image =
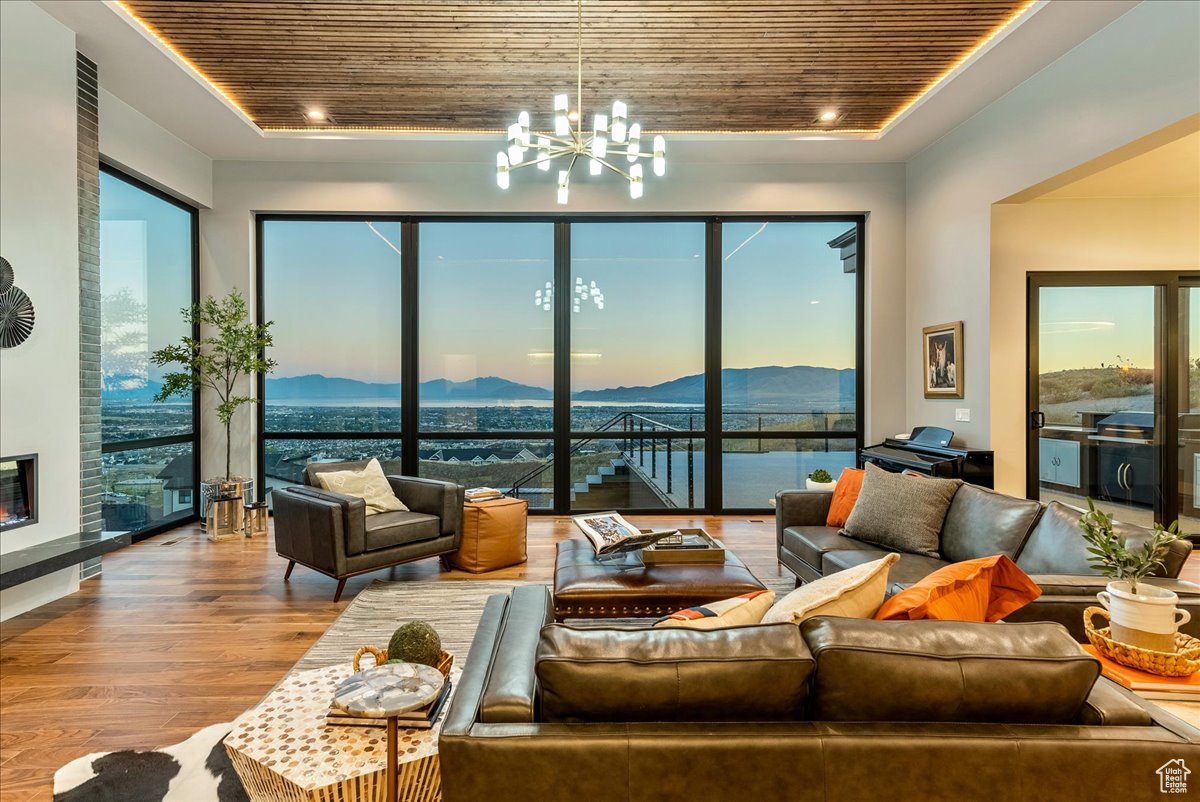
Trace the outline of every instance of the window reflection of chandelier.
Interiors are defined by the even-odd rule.
[[[600,310],[604,310],[604,294],[600,291],[595,280],[585,283],[582,278],[576,277],[572,293],[572,307],[574,312],[579,313],[583,305],[590,302]],[[535,305],[540,307],[545,311],[551,311],[553,307],[554,282],[546,281],[544,288],[536,289],[534,297]]]

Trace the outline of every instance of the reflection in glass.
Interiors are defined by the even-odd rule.
[[[725,431],[762,430],[789,431],[854,430],[856,403],[856,337],[857,327],[855,226],[844,222],[728,222],[722,225],[722,400],[725,413],[722,425]]]
[[[553,310],[548,297],[553,277],[553,225],[548,223],[422,223],[419,230],[421,431],[547,431],[551,430],[554,362]]]
[[[265,382],[265,423],[267,432],[344,431],[400,431],[400,301],[400,223],[356,220],[265,220],[262,225],[262,288],[266,320],[274,320],[272,356],[279,364]]]
[[[103,527],[105,531],[136,531],[164,521],[185,518],[194,512],[195,494],[192,443],[183,443],[150,448],[104,453],[101,460],[103,488],[102,505]]]
[[[577,223],[571,227],[571,328],[572,430],[577,431],[603,430],[618,413],[636,410],[650,414],[667,413],[677,427],[704,428],[704,281],[705,228],[701,222],[656,222],[652,223]]]
[[[102,441],[109,442],[184,434],[192,432],[192,405],[190,400],[176,400],[163,404],[155,404],[151,399],[159,389],[164,369],[150,364],[150,353],[191,333],[180,312],[192,303],[193,253],[192,212],[148,192],[106,171],[100,174],[101,372]]]
[[[553,502],[552,441],[497,440],[424,440],[420,443],[419,472],[422,477],[455,482],[467,488],[492,487],[528,501],[531,508],[552,508]]]
[[[1160,293],[1154,286],[1045,286],[1038,288],[1038,409],[1045,417],[1046,426],[1037,432],[1040,500],[1056,500],[1084,508],[1090,496],[1100,508],[1129,523],[1150,525],[1161,500],[1159,428],[1161,405],[1156,383],[1156,356]]]
[[[1180,357],[1183,362],[1180,375],[1179,424],[1179,529],[1189,534],[1200,533],[1200,287],[1186,287],[1180,289],[1179,314]]]
[[[704,506],[704,453],[702,440],[672,436],[668,430],[628,429],[619,439],[589,439],[573,441],[570,471],[572,493],[571,510],[700,508]]]
[[[782,489],[804,489],[809,474],[816,469],[825,469],[836,479],[844,468],[854,467],[856,462],[855,439],[764,439],[727,439],[723,441],[722,460],[723,504],[731,508],[762,508]]]

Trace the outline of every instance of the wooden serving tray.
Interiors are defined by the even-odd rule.
[[[709,543],[709,548],[679,548],[661,547],[657,543],[642,550],[643,563],[647,565],[666,564],[723,564],[725,560],[725,550],[721,542],[713,538],[703,529],[680,528],[679,533],[685,536],[699,536]]]

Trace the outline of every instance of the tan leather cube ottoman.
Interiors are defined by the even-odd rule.
[[[461,545],[458,550],[447,555],[447,561],[451,566],[472,573],[482,573],[526,562],[527,511],[528,503],[521,499],[502,498],[474,503],[469,502],[464,505]]]

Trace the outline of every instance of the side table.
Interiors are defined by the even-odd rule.
[[[387,747],[384,727],[324,726],[337,685],[354,673],[349,661],[338,665],[294,673],[283,680],[260,703],[238,717],[224,743],[230,759],[252,802],[325,802],[335,799],[347,802],[385,802]],[[402,802],[436,802],[441,799],[440,770],[437,745],[445,712],[431,729],[398,729],[398,799]],[[456,691],[462,669],[451,670],[451,697]]]

